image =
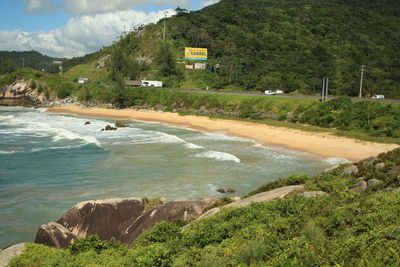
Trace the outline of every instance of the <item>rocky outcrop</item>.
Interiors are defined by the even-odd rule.
[[[49,246],[59,248],[66,248],[78,237],[75,235],[61,224],[54,222],[50,222],[50,223],[42,225],[39,229],[36,235],[35,243],[43,244]]]
[[[371,179],[367,181],[367,183],[369,187],[373,187],[379,184],[381,181],[377,179]]]
[[[85,238],[96,233],[102,240],[112,240],[118,238],[123,230],[134,220],[141,215],[144,210],[144,205],[142,199],[138,198],[130,198],[128,199],[113,199],[92,201],[88,201],[77,204],[61,216],[57,222],[52,222],[42,225],[39,229],[36,236],[35,243],[43,244],[58,248],[66,248],[74,240],[78,237]]]
[[[359,181],[361,182],[358,182],[355,186],[351,188],[351,190],[358,193],[362,192],[366,190],[368,186],[367,182],[363,181]]]
[[[302,196],[306,198],[312,198],[324,196],[328,196],[329,194],[325,192],[321,191],[306,191],[308,192],[304,192],[297,195],[300,196]]]
[[[119,120],[115,122],[115,127],[119,128],[128,127],[124,121],[120,120]]]
[[[98,235],[100,239],[107,241],[121,241],[126,243],[130,243],[140,235],[145,230],[150,228],[160,221],[175,221],[179,219],[188,220],[203,213],[204,208],[216,202],[219,198],[208,198],[196,200],[178,200],[160,205],[145,212],[145,200],[138,198],[129,198],[127,199],[113,199],[81,202],[74,206],[60,217],[57,221],[42,225],[39,229],[36,236],[35,243],[43,244],[58,248],[66,248],[77,238],[85,238],[94,234]]]
[[[223,207],[229,208],[230,207],[245,207],[249,205],[254,202],[262,202],[274,200],[279,199],[283,199],[289,195],[300,193],[305,190],[305,186],[303,185],[291,185],[293,186],[288,186],[265,192],[246,198],[237,201],[229,204]]]
[[[348,176],[355,174],[357,174],[359,171],[358,167],[354,165],[350,165],[352,166],[349,166],[343,169],[343,170],[342,174]]]
[[[21,254],[25,248],[26,243],[21,243],[12,246],[0,251],[0,267],[3,267],[8,266],[8,265],[12,258]]]
[[[132,224],[128,226],[118,239],[119,240],[125,243],[130,243],[134,240],[145,230],[150,228],[160,221],[175,221],[179,219],[189,220],[196,216],[201,215],[204,209],[208,206],[216,202],[219,198],[203,198],[205,199],[193,200],[178,200],[171,202],[166,203],[160,206],[154,208],[146,212],[135,220]]]
[[[102,240],[110,240],[113,238],[117,238],[122,230],[133,220],[140,216],[144,210],[144,204],[141,198],[130,198],[128,199],[114,199],[91,201],[83,202],[76,205],[66,212],[61,217],[57,222],[65,227],[74,234],[79,237],[87,237],[96,233]]]
[[[20,104],[26,106],[33,106],[43,102],[45,98],[44,94],[39,93],[36,89],[36,84],[33,83],[32,80],[17,80],[11,84],[7,86],[2,87],[0,94],[1,104],[5,105],[9,104],[10,105]]]
[[[209,210],[196,219],[196,221],[202,220],[202,219],[214,216],[224,209],[232,207],[244,207],[248,206],[253,203],[260,202],[264,202],[271,201],[279,199],[285,199],[286,197],[303,193],[304,189],[305,189],[305,185],[294,185],[283,187],[265,192],[260,193],[243,199],[240,199],[227,205],[221,207],[217,207]],[[307,196],[312,195],[315,197],[324,195],[328,195],[327,193],[320,191],[322,192],[308,192]],[[190,224],[184,227],[184,229],[190,227]]]
[[[117,130],[117,128],[110,126],[112,125],[108,125],[103,129],[106,131],[113,131]]]

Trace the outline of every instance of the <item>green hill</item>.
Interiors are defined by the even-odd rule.
[[[103,55],[119,53],[124,59],[119,61],[117,71],[127,78],[150,78],[163,80],[168,87],[204,89],[208,86],[211,89],[251,90],[280,89],[287,93],[294,92],[310,94],[319,94],[323,76],[330,77],[330,94],[358,96],[361,66],[365,64],[364,95],[384,94],[388,97],[400,97],[398,86],[400,79],[400,60],[398,56],[398,47],[400,47],[400,1],[320,0],[288,0],[284,1],[266,0],[222,0],[221,2],[190,14],[182,13],[166,20],[167,40],[162,43],[163,19],[158,24],[141,27],[125,36],[112,46],[102,50],[99,54]],[[208,70],[184,70],[184,64],[194,64],[184,60],[184,50],[185,46],[209,48]],[[165,62],[160,54],[170,53],[175,60],[175,64]],[[163,68],[173,68],[172,72],[162,72]],[[220,67],[214,68],[217,63]]]
[[[54,64],[53,61],[62,61],[64,72],[76,65],[85,63],[96,53],[87,55],[82,57],[75,57],[71,59],[61,58],[55,58],[43,55],[36,51],[0,51],[0,75],[9,73],[13,72],[18,69],[25,67],[26,68],[31,68],[36,70],[43,71],[50,73],[59,73],[59,65]]]

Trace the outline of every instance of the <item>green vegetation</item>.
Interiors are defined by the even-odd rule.
[[[55,58],[43,55],[36,51],[25,51],[21,52],[15,51],[0,51],[0,74],[5,74],[13,72],[18,69],[24,68],[31,68],[39,71],[43,71],[49,73],[59,73],[59,65],[53,63],[53,61],[63,61],[63,70],[66,71],[77,65],[86,63],[93,60],[98,54],[98,52],[86,55],[82,57],[75,57],[71,59],[61,58]]]
[[[328,197],[306,198],[299,196],[291,196],[285,199],[270,202],[256,203],[244,208],[230,208],[213,217],[201,220],[182,232],[178,224],[162,222],[144,233],[129,246],[101,241],[95,236],[84,239],[79,239],[66,250],[59,250],[35,244],[29,244],[25,252],[12,260],[10,266],[240,266],[400,266],[400,234],[398,223],[400,216],[400,148],[385,154],[380,155],[374,163],[368,162],[357,163],[358,173],[350,175],[343,175],[343,169],[346,165],[310,178],[303,176],[292,176],[259,188],[257,193],[285,185],[302,183],[306,185],[307,190],[321,190],[329,193]],[[350,189],[358,182],[372,178],[379,179],[379,183],[360,193],[356,193]],[[383,168],[374,167],[378,163],[385,163]]]
[[[167,87],[224,90],[282,90],[288,93],[300,93],[316,95],[320,93],[322,78],[327,75],[330,79],[330,94],[354,96],[358,95],[361,64],[366,66],[364,85],[364,95],[368,96],[382,93],[391,98],[400,97],[398,86],[400,79],[400,62],[397,56],[397,49],[400,45],[399,18],[400,3],[394,0],[382,1],[341,0],[334,1],[322,0],[288,0],[284,1],[268,0],[223,0],[219,3],[189,14],[181,13],[167,20],[167,40],[161,40],[164,19],[157,24],[140,27],[122,37],[113,46],[103,49],[96,55],[97,59],[105,55],[114,54],[116,49],[120,50],[128,64],[144,64],[145,68],[131,67],[135,75],[122,71],[124,78],[136,77],[162,80]],[[195,63],[184,59],[184,50],[185,46],[209,48],[209,58],[207,70],[184,70],[184,65]]]

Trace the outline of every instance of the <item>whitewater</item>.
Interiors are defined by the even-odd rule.
[[[0,248],[19,242],[33,241],[36,231],[41,224],[55,220],[71,206],[81,201],[96,199],[134,197],[164,197],[168,200],[180,198],[198,198],[212,196],[224,196],[215,189],[231,187],[237,191],[230,196],[242,196],[261,185],[292,174],[304,174],[313,175],[333,165],[343,162],[343,159],[325,159],[309,154],[276,147],[267,147],[249,139],[227,136],[220,132],[209,133],[178,127],[169,127],[161,123],[152,123],[130,120],[125,121],[129,127],[120,128],[116,131],[100,131],[107,125],[113,125],[115,120],[49,114],[41,110],[13,107],[0,107],[0,237]]]

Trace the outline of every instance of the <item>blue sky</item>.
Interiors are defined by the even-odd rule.
[[[139,24],[146,24],[156,22],[164,16],[164,11],[169,11],[170,16],[174,14],[174,10],[178,5],[189,10],[198,10],[205,6],[218,2],[218,0],[99,0],[0,0],[0,7],[1,12],[0,21],[0,50],[14,50],[18,51],[35,50],[47,55],[59,57],[67,57],[80,56],[97,50],[103,46],[110,45],[121,32],[124,27],[129,28]]]

